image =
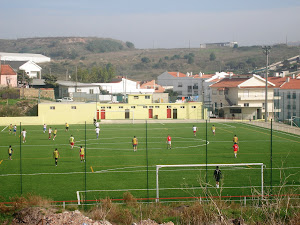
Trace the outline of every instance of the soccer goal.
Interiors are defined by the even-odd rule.
[[[172,170],[168,171],[173,174],[175,173],[176,170],[180,170],[181,169],[177,169],[180,168],[188,169],[192,167],[195,168],[205,168],[201,170],[205,170],[206,166],[211,168],[210,169],[210,170],[214,170],[213,166],[214,167],[219,166],[221,170],[225,167],[229,169],[235,170],[242,169],[250,169],[256,166],[257,167],[258,166],[257,170],[258,169],[260,169],[260,181],[257,182],[260,183],[261,192],[261,196],[263,199],[264,191],[264,172],[263,167],[264,169],[264,164],[262,163],[238,163],[236,164],[193,164],[173,165],[156,165],[156,202],[159,202],[160,196],[160,192],[159,173],[160,169],[165,168],[173,168]],[[187,171],[183,171],[183,173],[187,173]],[[168,177],[172,176],[170,173]],[[235,188],[239,188],[241,187],[237,187]],[[173,169],[178,168],[175,170]]]
[[[134,111],[126,109],[124,110],[118,110],[100,109],[102,110],[97,110],[95,113],[95,117],[98,121],[99,119],[108,120],[131,120],[134,125],[135,114],[134,116]]]

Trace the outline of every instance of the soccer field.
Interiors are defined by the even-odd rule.
[[[216,135],[212,134],[211,129],[212,123],[200,123],[195,124],[189,123],[149,123],[147,124],[100,124],[100,138],[96,139],[95,127],[91,125],[70,125],[70,130],[66,132],[64,126],[51,125],[52,129],[57,128],[58,134],[55,140],[48,140],[48,125],[46,133],[43,133],[43,126],[21,126],[27,130],[26,144],[20,143],[20,129],[18,125],[17,135],[9,134],[7,128],[0,133],[0,189],[1,201],[10,201],[10,197],[27,193],[31,193],[51,198],[55,201],[66,201],[77,200],[76,192],[88,190],[86,194],[87,201],[109,197],[113,199],[122,199],[123,193],[129,190],[136,198],[156,198],[156,165],[193,164],[222,164],[245,163],[264,163],[264,191],[268,194],[271,178],[270,162],[271,142],[271,133],[269,129],[241,123],[216,123]],[[176,168],[162,168],[159,173],[160,197],[165,198],[196,197],[203,196],[203,187],[207,185],[212,195],[233,196],[260,194],[261,178],[260,167],[255,166],[221,167],[222,177],[220,184],[222,188],[216,190],[213,174],[215,167],[209,167],[206,174],[206,167]],[[272,175],[272,188],[274,194],[284,182],[283,195],[291,190],[295,194],[299,194],[300,176],[299,172],[300,148],[300,136],[273,130],[272,141],[273,166]],[[239,149],[237,159],[233,153],[233,137],[236,133],[239,139]],[[79,151],[80,144],[85,148],[86,162],[80,162]],[[134,153],[131,141],[134,135],[138,138],[138,150]],[[59,151],[60,157],[56,167],[53,157],[53,152],[56,147]],[[168,134],[172,137],[172,149],[167,149],[166,141]],[[75,146],[72,150],[68,142],[71,134],[75,137]],[[13,149],[12,161],[8,159],[8,148],[11,144]],[[198,126],[197,137],[193,136],[192,125]],[[80,192],[81,200],[85,192]]]

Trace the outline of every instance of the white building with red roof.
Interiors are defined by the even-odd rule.
[[[244,77],[236,78],[236,76],[223,79],[209,86],[212,90],[212,97],[213,109],[215,113],[221,117],[225,118],[242,119],[261,119],[265,117],[265,86],[266,84],[265,79],[257,75],[254,75],[250,78],[242,78]],[[269,114],[268,117],[269,119],[274,117],[274,97],[273,90],[276,85],[268,80],[268,110]]]
[[[0,63],[0,85],[3,86],[17,87],[17,73],[12,69],[10,65],[1,65]]]

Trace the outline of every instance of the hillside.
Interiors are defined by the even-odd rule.
[[[40,53],[50,57],[53,62],[42,65],[44,74],[51,73],[65,80],[66,74],[70,75],[75,74],[76,68],[86,68],[90,69],[94,66],[103,66],[110,63],[114,66],[116,75],[121,75],[140,80],[149,80],[155,78],[165,71],[193,72],[195,74],[200,72],[209,73],[213,73],[220,70],[227,71],[232,71],[236,73],[246,73],[256,68],[263,67],[266,62],[265,56],[260,46],[253,46],[249,47],[204,49],[197,48],[187,49],[135,49],[133,43],[110,39],[81,37],[53,37],[49,38],[29,38],[13,40],[0,40],[0,51],[7,52],[17,52]],[[281,61],[299,54],[299,47],[295,46],[277,45],[272,47],[269,57],[270,63]]]

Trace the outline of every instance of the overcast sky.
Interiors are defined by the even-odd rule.
[[[30,37],[55,37],[62,36],[101,37],[133,42],[137,48],[173,48],[198,47],[202,43],[236,41],[241,45],[263,45],[280,43],[300,41],[300,0],[212,0],[208,1],[196,0],[107,0],[0,0],[0,39],[12,39]]]

